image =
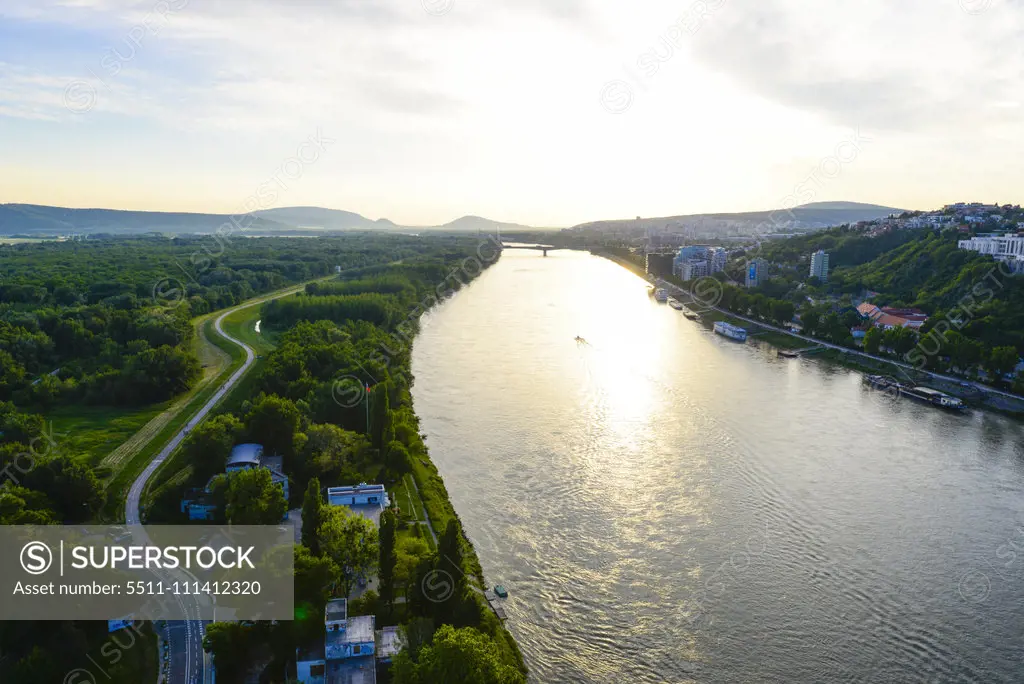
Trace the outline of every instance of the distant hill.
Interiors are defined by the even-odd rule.
[[[773,232],[799,232],[884,217],[903,210],[890,207],[849,202],[818,202],[797,207],[788,212],[781,210],[756,212],[700,214],[641,219],[605,220],[581,224],[569,230],[597,233],[640,232],[647,229],[668,230],[698,229],[712,235],[744,235],[770,227]],[[0,235],[46,235],[107,233],[124,234],[155,232],[170,234],[211,233],[230,220],[230,216],[222,214],[81,209],[22,204],[0,204]],[[510,233],[543,230],[534,227],[468,215],[442,225],[428,226],[402,226],[384,218],[374,220],[354,212],[307,206],[278,208],[256,211],[246,223],[245,232],[257,234],[315,233],[322,231],[376,230],[409,231],[493,232],[497,229]]]
[[[486,233],[498,229],[505,231],[527,231],[536,230],[535,228],[519,224],[495,221],[477,216],[467,215],[443,225],[434,227],[436,230],[444,230],[464,232],[482,232]]]
[[[101,209],[79,209],[19,204],[0,205],[0,235],[51,235],[108,233],[115,234],[133,234],[151,232],[174,233],[212,233],[231,218],[227,215],[211,214],[132,211]],[[247,227],[254,232],[274,232],[291,230],[291,226],[263,217],[256,216]]]
[[[254,215],[279,223],[300,228],[310,228],[326,230],[340,230],[369,229],[381,227],[380,223],[353,212],[315,207],[288,207],[256,211]]]
[[[169,234],[212,233],[231,219],[230,215],[214,214],[132,211],[101,209],[82,209],[21,204],[0,204],[0,235],[53,235],[106,233],[115,234],[130,234],[156,232]],[[535,230],[528,226],[494,221],[478,216],[465,216],[446,224],[435,226],[401,226],[385,218],[374,220],[353,212],[317,207],[284,207],[253,212],[245,223],[245,232],[260,234],[305,233],[358,230],[491,232],[498,228],[510,231]]]
[[[696,230],[708,234],[735,235],[753,234],[757,232],[797,232],[820,229],[841,224],[883,218],[893,213],[902,213],[902,209],[877,205],[852,202],[818,202],[798,206],[790,210],[780,209],[753,212],[696,214],[653,218],[627,219],[608,221],[597,221],[578,225],[569,230],[580,232],[641,232],[649,229],[660,230]]]
[[[837,201],[824,201],[804,204],[800,208],[807,209],[844,210],[869,211],[874,211],[901,212],[905,210],[879,205],[855,202]]]

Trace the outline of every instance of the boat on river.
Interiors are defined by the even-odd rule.
[[[663,288],[657,288],[654,294],[654,298],[659,302],[666,302],[669,298],[667,290]]]
[[[868,375],[864,377],[864,381],[876,389],[902,397],[905,397],[940,408],[958,411],[966,410],[966,406],[961,399],[932,388],[902,383],[890,377],[879,375]]]
[[[672,298],[669,298],[668,303],[673,309],[678,310],[682,310],[684,307],[682,303]]]
[[[714,322],[713,328],[714,332],[727,338],[735,341],[744,342],[747,340],[747,330],[723,321]]]
[[[700,320],[700,315],[692,311],[688,310],[684,310],[683,314],[688,320],[696,321]]]

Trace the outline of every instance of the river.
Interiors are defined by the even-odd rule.
[[[952,414],[868,389],[857,373],[816,360],[780,358],[767,344],[729,342],[648,297],[644,280],[606,260],[577,252],[504,251],[501,259],[468,287],[427,315],[413,349],[414,401],[431,452],[490,581],[508,586],[509,627],[520,643],[534,682],[1020,682],[1024,675],[1024,428],[1010,419],[983,412]]]

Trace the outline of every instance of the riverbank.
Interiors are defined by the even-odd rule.
[[[969,406],[993,411],[1018,419],[1024,419],[1024,398],[974,381],[966,388],[964,379],[917,369],[913,366],[802,335],[698,301],[693,294],[676,284],[660,279],[656,282],[671,292],[676,298],[701,313],[701,321],[708,329],[717,321],[722,320],[747,328],[752,339],[782,350],[791,350],[822,347],[814,351],[814,358],[825,360],[864,374],[884,374],[904,381],[909,380],[916,383],[927,382],[928,386],[960,398]],[[616,255],[594,251],[594,255],[606,258],[649,281],[649,276],[636,264]]]

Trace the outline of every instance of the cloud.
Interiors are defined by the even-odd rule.
[[[815,111],[840,124],[885,129],[911,129],[977,121],[1009,122],[1011,114],[996,104],[1014,100],[1009,96],[1021,81],[1024,59],[1017,37],[1024,23],[1021,8],[1011,2],[993,2],[984,13],[968,14],[957,1],[903,0],[897,5],[883,0],[862,0],[856,3],[818,3],[811,7],[797,0],[728,0],[692,40],[693,54],[707,66],[740,82],[742,86],[775,101],[801,109]]]
[[[60,74],[53,74],[40,55],[20,55],[19,71],[48,83],[34,83],[24,75],[4,81],[5,115],[56,118],[65,116],[60,90],[70,83],[82,80],[98,93],[95,110],[157,117],[166,123],[181,124],[192,121],[248,129],[282,126],[298,118],[331,116],[346,109],[358,108],[364,116],[400,114],[412,117],[453,114],[460,100],[431,81],[431,64],[417,28],[433,19],[415,2],[349,0],[276,2],[261,0],[247,2],[166,0],[162,3],[127,0],[45,0],[30,8],[11,6],[9,17],[15,21],[72,25],[117,37],[108,43],[78,46],[75,57],[60,64]],[[171,117],[157,105],[162,103],[175,113]]]

